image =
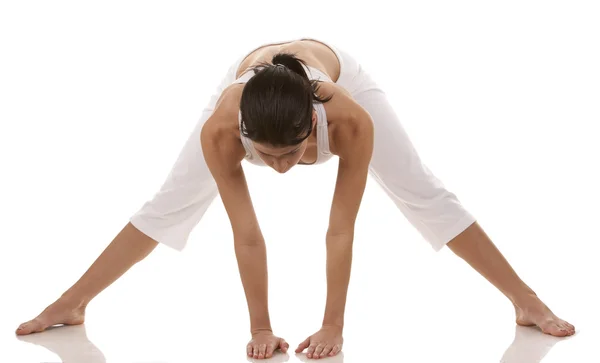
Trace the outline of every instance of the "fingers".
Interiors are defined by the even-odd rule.
[[[266,353],[265,354],[265,358],[271,358],[274,352],[276,345],[274,343],[270,343],[272,344],[267,345]]]
[[[332,350],[330,354],[328,355],[333,356],[334,356],[338,354],[341,350],[341,344],[338,344],[334,345]]]
[[[280,350],[284,353],[286,353],[289,348],[289,344],[282,338],[281,340],[280,338],[279,346]]]
[[[330,354],[332,350],[333,346],[328,344],[327,343],[320,354],[320,357],[324,357]]]
[[[276,349],[280,348],[283,353],[286,353],[290,345],[282,338],[276,339],[278,340],[268,339],[266,344],[259,341],[253,340],[247,345],[246,349],[248,357],[251,357],[255,359],[261,359],[272,358]]]
[[[301,353],[304,349],[308,348],[307,352],[306,354],[308,358],[312,358],[317,359],[324,357],[337,355],[342,349],[342,344],[335,344],[335,345],[323,343],[317,344],[315,343],[311,344],[307,347],[305,347],[307,340],[306,342],[301,343],[299,347],[296,351],[296,353]]]
[[[326,345],[325,343],[319,343],[316,347],[314,352],[313,355],[314,358],[318,358],[320,357],[322,352]]]
[[[301,353],[303,351],[307,348],[309,347],[310,341],[310,337],[309,337],[299,345],[295,352],[297,353]]]
[[[316,344],[311,344],[308,348],[307,352],[307,356],[308,358],[312,358],[314,353],[317,346]]]
[[[260,344],[259,347],[259,353],[258,358],[261,359],[265,358],[265,356],[267,345],[265,344]]]

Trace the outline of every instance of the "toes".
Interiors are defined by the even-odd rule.
[[[34,319],[21,325],[17,330],[16,333],[19,335],[25,335],[30,334],[35,332],[39,332],[43,331],[46,327],[40,322],[38,320]]]
[[[569,335],[568,330],[559,323],[553,322],[552,322],[543,327],[541,327],[543,333],[548,334],[553,336],[562,337]]]
[[[20,325],[15,332],[18,335],[23,335],[28,334],[27,325],[27,323],[24,323]]]
[[[568,334],[566,330],[556,325],[549,329],[549,333],[554,336],[561,337],[563,337],[567,335]]]
[[[573,335],[575,332],[574,326],[565,321],[562,321],[562,319],[560,325],[562,330],[566,332],[566,335]]]
[[[566,325],[566,329],[568,333],[568,335],[572,335],[575,334],[575,330],[574,326],[571,326],[573,325],[567,323]]]
[[[556,329],[549,331],[547,334],[558,337],[564,337],[568,335],[566,331],[561,329]]]
[[[15,332],[16,332],[17,335],[20,335],[27,334],[27,327],[28,323],[24,323],[20,325]]]

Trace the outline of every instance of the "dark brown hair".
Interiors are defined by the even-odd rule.
[[[285,53],[278,53],[272,59],[272,64],[262,63],[252,68],[254,75],[245,85],[242,93],[240,106],[242,134],[255,142],[267,144],[278,147],[297,145],[309,136],[312,130],[313,102],[324,103],[330,101],[331,97],[322,98],[317,94],[319,80],[310,80],[304,68],[307,64],[301,59],[297,58],[295,54]]]

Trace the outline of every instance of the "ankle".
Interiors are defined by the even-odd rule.
[[[532,303],[536,303],[540,301],[539,297],[537,295],[534,291],[529,288],[527,288],[517,294],[509,297],[513,305],[520,307],[531,305]]]
[[[67,291],[57,300],[64,303],[70,306],[73,306],[73,308],[84,308],[88,305],[89,301],[89,300],[82,296],[69,291]]]

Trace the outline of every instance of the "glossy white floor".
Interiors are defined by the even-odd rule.
[[[0,362],[170,362],[244,362],[249,333],[248,314],[231,242],[231,229],[219,198],[214,202],[181,254],[162,246],[96,298],[88,308],[85,326],[58,328],[18,339],[13,333],[21,322],[31,319],[78,279],[134,212],[159,187],[207,101],[231,61],[243,51],[263,42],[306,36],[324,38],[356,55],[387,92],[425,162],[478,218],[480,223],[526,282],[537,292],[556,314],[577,326],[577,335],[567,339],[548,337],[531,328],[515,327],[513,308],[499,292],[447,249],[435,255],[374,182],[369,180],[357,223],[352,274],[347,304],[343,354],[326,361],[351,363],[358,362],[598,362],[600,333],[598,206],[600,202],[597,131],[600,72],[600,53],[595,36],[600,30],[595,2],[561,2],[507,1],[500,3],[469,1],[401,2],[388,9],[387,3],[307,0],[301,5],[312,12],[299,14],[297,2],[279,2],[275,5],[250,7],[239,1],[212,2],[208,13],[204,1],[173,5],[145,2],[103,2],[103,7],[82,2],[3,2],[0,6],[0,30],[5,57],[0,57],[0,153],[2,160],[0,233],[4,248],[0,256],[2,303],[0,311]],[[291,343],[291,354],[277,356],[270,361],[306,361],[305,355],[292,353],[299,343],[319,328],[325,303],[325,233],[337,167],[335,158],[323,166],[295,168],[285,175],[249,166],[246,172],[255,208],[268,244],[271,318],[274,331]],[[259,15],[261,20],[239,31],[227,32]]]
[[[578,334],[568,339],[545,336],[535,329],[515,326],[510,306],[502,297],[446,251],[438,256],[422,251],[416,252],[388,238],[371,239],[361,238],[357,251],[348,305],[344,352],[339,356],[325,360],[332,362],[442,361],[527,363],[532,362],[589,362],[598,360],[598,300],[594,281],[598,278],[597,268],[587,265],[591,260],[574,252],[557,254],[556,247],[543,248],[542,242],[534,242],[543,256],[533,257],[533,248],[525,248],[531,259],[519,255],[519,271],[529,279],[556,312],[576,325]],[[12,332],[20,322],[40,311],[76,274],[75,264],[63,261],[77,259],[79,254],[55,252],[52,257],[27,260],[29,275],[3,270],[4,276],[12,276],[9,284],[11,293],[4,298],[2,331],[0,336],[1,356],[12,362],[187,362],[191,361],[228,362],[245,362],[244,347],[248,339],[244,300],[238,283],[232,255],[227,253],[228,244],[222,240],[224,246],[198,242],[194,252],[183,255],[176,255],[160,250],[99,297],[88,307],[87,322],[83,326],[55,328],[43,333],[17,338]],[[279,255],[271,259],[271,308],[274,331],[288,340],[293,348],[318,327],[324,295],[322,250],[317,248],[311,255],[296,241],[288,247],[273,246]],[[307,361],[304,354],[279,354],[269,361]],[[87,262],[89,253],[79,255]]]
[[[323,359],[327,362],[384,362],[401,361],[426,362],[443,361],[520,363],[541,362],[593,362],[599,358],[596,343],[599,337],[593,326],[594,320],[585,318],[581,309],[569,315],[577,319],[579,330],[576,336],[564,339],[546,336],[531,328],[515,327],[509,322],[509,316],[498,303],[477,299],[486,304],[486,309],[461,309],[458,303],[445,305],[445,313],[416,310],[392,313],[388,321],[385,313],[370,314],[376,321],[368,320],[359,326],[347,328],[345,351],[336,357]],[[163,311],[148,306],[130,311],[129,315],[98,311],[104,306],[98,305],[90,313],[88,322],[81,326],[55,328],[46,332],[16,339],[5,330],[2,337],[3,357],[11,357],[10,362],[82,362],[93,363],[116,362],[184,362],[195,361],[218,362],[246,362],[243,351],[244,337],[237,324],[225,318],[221,319],[217,316],[229,314],[224,309],[192,315],[186,321],[180,318],[183,314],[172,314],[173,307],[165,307]],[[279,330],[295,343],[301,339],[302,324],[291,325]],[[304,354],[283,354],[279,352],[268,362],[309,361]],[[188,303],[176,309],[193,309]],[[391,307],[384,304],[377,304],[383,309]],[[429,298],[441,298],[430,293]],[[431,316],[436,321],[428,321],[427,316]]]

